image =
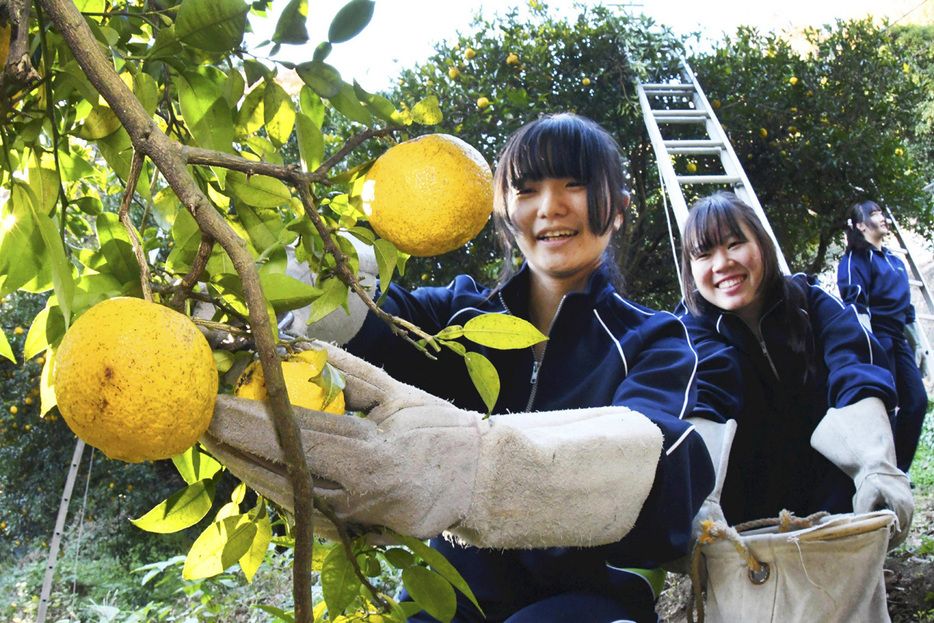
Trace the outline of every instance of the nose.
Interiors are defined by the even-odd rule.
[[[725,249],[722,247],[718,247],[712,251],[712,266],[715,271],[721,270],[727,267],[732,261]]]
[[[538,207],[538,218],[547,218],[562,215],[567,211],[567,197],[563,188],[556,188],[549,184],[544,186],[540,193],[540,199]]]

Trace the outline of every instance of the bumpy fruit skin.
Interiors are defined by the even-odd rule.
[[[183,452],[194,444],[210,424],[218,388],[218,377],[211,349],[205,338],[189,318],[166,307],[135,298],[114,298],[99,303],[84,313],[67,332],[57,353],[53,375],[56,398],[60,412],[76,435],[111,458],[131,462],[170,458]]]
[[[286,361],[281,363],[286,387],[290,402],[296,406],[341,415],[345,413],[345,401],[343,392],[339,393],[331,402],[322,408],[324,399],[324,389],[310,380],[320,372],[314,365],[299,361]],[[234,395],[241,398],[264,401],[268,399],[264,375],[260,362],[256,361],[250,364],[241,375],[234,390]]]
[[[479,152],[461,139],[446,134],[435,134],[419,137],[392,147],[377,160],[368,172],[362,193],[363,209],[376,233],[394,243],[398,249],[413,256],[424,257],[442,254],[460,247],[480,233],[493,209],[492,171]]]

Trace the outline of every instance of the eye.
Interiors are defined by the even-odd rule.
[[[692,261],[696,261],[708,259],[710,257],[710,253],[706,251],[702,251],[697,253],[692,256]]]
[[[744,240],[732,240],[728,245],[728,249],[733,249],[738,247],[746,243],[746,241]]]
[[[573,180],[573,179],[567,182],[566,187],[571,188],[579,188],[581,187],[586,188],[587,184],[578,180]]]

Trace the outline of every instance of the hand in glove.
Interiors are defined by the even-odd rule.
[[[916,363],[923,372],[925,369],[928,352],[925,348],[920,333],[920,329],[915,321],[906,325],[905,330],[905,335],[908,342],[914,353]]]
[[[308,337],[343,344],[349,342],[359,331],[368,313],[367,305],[355,294],[351,292],[348,299],[348,309],[339,308],[310,325],[307,322],[311,313],[311,305],[290,312],[290,316],[284,320],[280,328],[285,333],[294,337]],[[356,250],[359,263],[357,276],[361,286],[367,289],[372,299],[375,289],[378,267],[373,246],[364,243],[349,235],[345,238],[350,241]],[[310,285],[315,285],[317,277],[307,263],[296,261],[294,249],[287,247],[288,260],[286,274]]]
[[[711,459],[715,473],[714,487],[703,503],[692,522],[692,551],[703,531],[703,524],[706,520],[728,525],[720,504],[720,499],[727,471],[729,456],[737,425],[736,421],[731,419],[723,423],[699,417],[687,418],[704,441]],[[666,564],[665,568],[675,572],[689,574],[691,567],[691,554],[672,563]]]
[[[907,536],[913,517],[914,505],[907,476],[896,467],[895,451],[891,427],[883,402],[877,398],[867,398],[841,409],[830,408],[812,435],[810,445],[853,479],[856,487],[853,503],[855,513],[864,513],[887,508],[895,512],[898,522],[895,534],[890,538],[889,547],[894,548],[903,542]]]
[[[423,540],[448,530],[466,542],[483,547],[514,548],[594,545],[618,541],[631,529],[652,486],[662,446],[662,432],[645,417],[622,407],[613,407],[497,416],[487,419],[390,378],[386,373],[328,344],[314,345],[328,350],[329,362],[344,373],[347,409],[364,411],[367,417],[341,416],[295,408],[309,467],[316,477],[315,494],[324,498],[342,519],[371,526],[383,526]],[[231,471],[263,495],[288,509],[293,508],[291,488],[266,403],[219,395],[212,425],[201,441]]]

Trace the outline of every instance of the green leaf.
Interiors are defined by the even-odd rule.
[[[358,100],[352,86],[348,84],[344,83],[339,93],[329,99],[334,108],[350,120],[366,125],[372,123],[372,117],[365,107]]]
[[[236,48],[241,44],[246,26],[246,15],[250,7],[242,0],[184,0],[179,8],[175,25],[177,38],[186,44],[209,52],[226,53]]]
[[[453,618],[456,611],[456,596],[452,584],[435,572],[420,566],[412,566],[402,571],[402,580],[407,591],[414,601],[425,610],[428,614],[442,622],[448,622]]]
[[[237,69],[231,69],[227,75],[227,79],[223,91],[223,96],[229,107],[233,110],[244,94],[245,88],[245,81],[243,76]]]
[[[437,96],[429,96],[420,101],[413,106],[411,111],[414,122],[424,125],[434,125],[439,123],[444,119],[440,108]]]
[[[321,372],[314,380],[318,385],[322,387],[324,396],[321,409],[324,409],[332,403],[345,388],[346,384],[342,375],[335,367],[330,364],[325,364]]]
[[[96,144],[105,160],[111,168],[125,183],[129,174],[133,152],[133,147],[128,133],[121,126],[119,130],[102,139],[98,140]],[[138,184],[136,191],[143,199],[147,200],[151,199],[149,184]],[[144,163],[141,179],[147,179],[149,166]]]
[[[86,197],[81,197],[72,202],[80,211],[91,216],[96,216],[102,213],[103,209],[102,201],[98,197],[92,196],[84,196]]]
[[[500,392],[500,380],[494,365],[482,354],[474,352],[468,352],[464,357],[469,375],[487,408],[487,413],[491,413]]]
[[[339,43],[349,40],[361,32],[371,20],[374,11],[375,3],[371,0],[351,0],[340,10],[331,22],[328,33],[328,40],[332,43]]]
[[[313,302],[311,312],[307,322],[309,325],[319,320],[346,303],[348,294],[348,287],[336,277],[332,277],[324,280],[320,286],[324,293]]]
[[[395,246],[391,241],[384,239],[377,239],[374,243],[374,250],[378,268],[378,273],[381,293],[380,302],[384,299],[389,287],[398,257],[398,252]]]
[[[7,338],[4,332],[0,329],[0,356],[1,356],[9,360],[15,364],[17,362]]]
[[[258,212],[248,205],[240,204],[237,208],[237,215],[245,228],[255,248],[262,253],[272,246],[278,244],[278,237],[283,225],[278,211],[265,209]]]
[[[150,532],[164,534],[173,533],[189,527],[195,524],[207,515],[212,506],[214,498],[214,480],[206,479],[191,484],[175,493],[140,518],[129,520],[140,529]]]
[[[401,545],[409,548],[413,553],[421,558],[433,569],[469,599],[482,613],[482,609],[476,599],[472,591],[458,572],[442,554],[421,541],[417,539],[390,532],[390,536]]]
[[[64,319],[58,306],[46,307],[38,313],[31,325],[26,337],[24,349],[24,359],[28,361],[45,350],[51,345],[56,343],[63,337],[65,330]]]
[[[211,456],[200,451],[194,445],[185,452],[172,458],[173,463],[181,476],[188,484],[192,484],[201,480],[214,478],[216,474],[222,470],[223,466]]]
[[[269,82],[266,87],[264,101],[264,114],[265,126],[269,137],[276,146],[280,147],[287,142],[294,126],[295,120],[295,110],[293,102],[287,92],[277,82]]]
[[[461,343],[456,341],[450,340],[441,339],[437,340],[439,344],[448,348],[463,357],[466,357],[467,353],[466,347]]]
[[[264,125],[265,121],[264,103],[265,97],[266,82],[259,84],[246,95],[238,113],[235,129],[238,137],[243,138],[254,134]]]
[[[314,61],[322,61],[326,59],[330,54],[333,48],[332,44],[326,41],[322,42],[315,48],[312,59]]]
[[[29,204],[32,200],[32,194],[15,183],[11,197],[0,209],[0,298],[27,285],[30,291],[43,291],[51,287],[51,264],[47,261],[48,253],[42,237],[31,215]]]
[[[397,112],[393,103],[389,100],[381,95],[368,93],[354,80],[353,86],[355,94],[358,100],[363,103],[367,110],[372,114],[388,122],[392,122],[394,117]]]
[[[110,135],[122,127],[120,120],[112,110],[106,104],[94,105],[92,110],[84,119],[78,133],[78,137],[87,140],[96,140]]]
[[[415,559],[412,553],[403,548],[390,548],[383,551],[382,554],[389,564],[398,569],[404,569],[415,564]]]
[[[30,210],[47,252],[46,261],[51,264],[53,288],[65,320],[66,329],[70,322],[72,305],[74,294],[74,279],[72,273],[72,266],[65,254],[64,248],[55,223],[48,215],[39,212],[34,197],[25,203]],[[18,189],[23,195],[31,194],[30,189],[18,181],[14,186],[11,201],[15,201]]]
[[[46,353],[46,360],[40,379],[40,415],[43,416],[56,406],[57,402],[54,390],[53,374],[55,359],[55,351],[51,349]]]
[[[117,214],[104,212],[97,217],[95,225],[99,244],[99,250],[89,255],[82,255],[80,259],[87,267],[100,272],[105,272],[112,275],[123,284],[140,280],[140,268],[124,225],[120,222]]]
[[[272,208],[287,204],[291,198],[291,193],[289,189],[284,183],[277,179],[260,175],[248,176],[240,171],[229,171],[227,177],[227,189],[231,196],[236,199],[256,208]]]
[[[244,514],[228,517],[209,526],[198,538],[192,546],[187,556],[182,577],[187,580],[194,580],[213,576],[219,574],[240,560],[251,547],[258,527]]]
[[[310,117],[303,112],[298,112],[296,116],[296,126],[297,140],[302,167],[306,171],[313,171],[319,167],[324,156],[325,146],[323,134],[318,126],[314,123]]]
[[[323,98],[331,98],[337,96],[340,92],[344,84],[338,71],[333,67],[325,63],[318,61],[312,61],[297,65],[295,69],[301,80],[318,95]]]
[[[29,186],[35,194],[38,201],[37,208],[41,214],[51,215],[55,209],[58,202],[61,181],[57,172],[54,167],[54,162],[51,162],[51,154],[48,158],[43,158],[41,164],[33,162],[28,171]]]
[[[268,302],[272,306],[276,313],[281,313],[306,306],[310,304],[322,295],[322,290],[288,275],[277,273],[270,273],[260,275],[261,286]]]
[[[188,72],[179,76],[178,85],[179,103],[183,117],[199,147],[230,153],[234,136],[232,113],[223,95],[222,87],[226,78],[220,71],[213,68],[202,67],[196,72]]]
[[[291,0],[283,10],[277,23],[272,39],[275,43],[294,44],[302,44],[308,41],[309,37],[306,25],[308,14],[307,0]]]
[[[473,318],[464,324],[464,337],[476,343],[493,348],[502,349],[516,349],[525,348],[546,340],[546,336],[526,320],[511,315],[494,313],[487,313]]]
[[[325,105],[319,96],[310,88],[304,84],[300,90],[299,99],[301,111],[308,116],[317,127],[321,128],[324,122],[325,114]]]
[[[361,588],[361,583],[353,570],[351,562],[346,558],[344,547],[333,547],[329,553],[323,564],[320,577],[323,595],[330,617],[334,619],[353,603]]]
[[[242,570],[248,582],[252,582],[253,577],[264,559],[272,538],[271,523],[266,511],[266,506],[264,500],[260,498],[257,505],[249,514],[256,527],[256,533],[249,550],[239,561]]]
[[[457,325],[449,325],[437,333],[434,337],[439,339],[448,340],[453,340],[464,336],[464,330],[463,326]]]
[[[271,73],[269,69],[260,62],[254,59],[246,59],[243,63],[247,81],[247,85],[251,86],[261,79],[267,76]]]

